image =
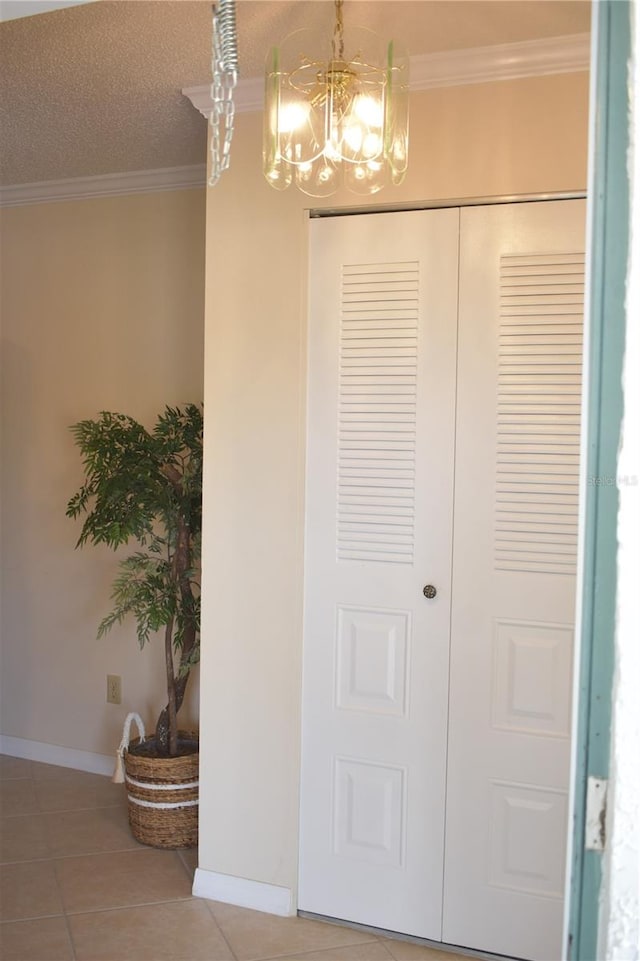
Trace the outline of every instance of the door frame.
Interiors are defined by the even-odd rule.
[[[574,755],[573,829],[569,855],[569,886],[566,904],[565,955],[577,961],[595,961],[598,956],[600,895],[602,883],[602,852],[584,849],[588,778],[608,779],[609,767],[617,577],[617,549],[616,526],[618,509],[617,464],[623,405],[622,376],[625,340],[625,294],[629,240],[629,185],[626,158],[629,146],[627,66],[630,54],[631,6],[628,0],[594,0],[592,28],[588,218],[588,251],[586,328],[586,373],[583,397],[583,438],[581,448],[581,538],[576,631],[579,655],[576,670],[573,749]]]

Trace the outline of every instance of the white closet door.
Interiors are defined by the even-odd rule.
[[[444,941],[517,957],[543,959],[560,958],[569,775],[570,703],[576,553],[585,205],[580,200],[465,209],[461,214],[459,346],[450,705],[443,937]]]
[[[299,908],[305,910],[438,940],[441,929],[448,670],[459,213],[456,209],[315,220],[311,224],[305,627]],[[431,600],[422,593],[428,583],[438,591]]]

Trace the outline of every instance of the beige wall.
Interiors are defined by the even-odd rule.
[[[200,869],[285,886],[295,893],[297,876],[297,826],[302,636],[305,350],[306,208],[357,206],[359,198],[337,196],[316,204],[293,190],[278,194],[263,182],[261,171],[261,119],[257,114],[238,117],[230,170],[208,195],[205,366],[206,435],[203,648],[201,671],[201,814]],[[410,171],[403,186],[374,197],[375,204],[423,204],[444,199],[584,190],[586,183],[588,84],[586,73],[435,90],[412,95]]]
[[[81,526],[65,517],[66,502],[82,480],[81,463],[67,426],[105,409],[127,412],[149,425],[165,404],[202,400],[205,197],[203,189],[13,208],[2,211],[2,576],[1,734],[110,755],[119,743],[125,712],[135,708],[151,726],[163,702],[163,653],[160,639],[142,653],[138,649],[133,621],[97,642],[96,625],[109,608],[110,586],[117,558],[106,548],[73,549]],[[123,705],[106,705],[106,673],[122,675]],[[193,697],[183,721],[197,721],[197,697]]]

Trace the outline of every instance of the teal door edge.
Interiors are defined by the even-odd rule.
[[[618,502],[616,471],[622,412],[622,373],[625,321],[625,288],[628,252],[629,186],[627,168],[629,99],[627,80],[631,27],[631,6],[628,0],[600,0],[595,7],[593,22],[597,31],[595,68],[594,147],[590,202],[591,272],[588,368],[589,391],[586,412],[586,485],[584,489],[583,572],[577,726],[575,744],[574,816],[567,956],[576,961],[596,961],[598,949],[598,923],[601,879],[601,853],[584,848],[587,777],[608,778],[609,768],[610,731],[614,649],[617,544],[616,525]]]

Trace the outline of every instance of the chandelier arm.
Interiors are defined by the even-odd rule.
[[[304,96],[308,95],[311,89],[318,86],[318,77],[322,78],[326,85],[327,67],[326,62],[304,60],[306,61],[288,71],[274,71],[273,76],[283,77],[288,79],[290,87]],[[374,85],[387,83],[387,68],[360,60],[353,59],[342,71],[343,74],[357,78],[360,83]],[[398,69],[393,67],[391,71]]]

